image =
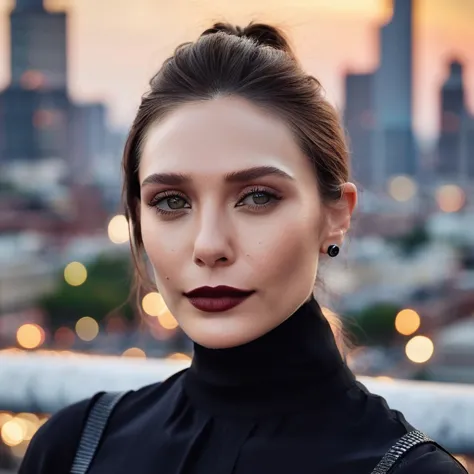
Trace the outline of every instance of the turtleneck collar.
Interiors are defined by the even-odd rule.
[[[244,414],[255,415],[308,409],[307,403],[314,405],[318,401],[343,393],[354,383],[354,377],[344,362],[336,344],[333,333],[317,302],[312,298],[276,328],[259,338],[244,345],[226,349],[209,349],[195,343],[193,360],[185,381],[188,394],[198,404],[208,410],[222,414]]]

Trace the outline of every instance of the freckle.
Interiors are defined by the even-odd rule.
[[[165,277],[167,281],[168,280],[171,279],[167,276]]]

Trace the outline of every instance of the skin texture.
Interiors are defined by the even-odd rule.
[[[139,169],[141,187],[140,216],[144,248],[153,267],[157,287],[168,307],[186,334],[195,342],[208,348],[223,348],[237,346],[252,341],[279,325],[296,311],[312,293],[317,272],[320,253],[325,253],[330,244],[341,244],[357,199],[356,187],[350,183],[343,184],[343,198],[337,203],[322,204],[312,164],[300,149],[285,122],[240,97],[221,97],[208,101],[182,105],[158,123],[151,126],[143,143]],[[240,305],[222,313],[206,313],[195,308],[183,294],[198,287],[225,285],[256,292]],[[239,176],[239,172],[257,167],[273,167],[280,171],[262,176]],[[159,178],[155,175],[180,174],[185,180]]]

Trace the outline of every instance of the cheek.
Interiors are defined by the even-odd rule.
[[[179,241],[175,239],[151,216],[142,213],[141,229],[144,249],[153,267],[156,279],[162,281],[170,280],[173,276],[173,271],[178,270],[179,260],[179,252],[176,245]]]
[[[301,275],[308,273],[308,279],[316,270],[320,245],[320,230],[314,215],[310,218],[306,215],[300,215],[300,217],[291,219],[285,219],[286,224],[273,226],[271,231],[265,232],[259,237],[254,234],[254,241],[251,249],[247,252],[248,258],[251,258],[254,271],[260,273],[264,271],[269,280],[288,279],[296,274]]]

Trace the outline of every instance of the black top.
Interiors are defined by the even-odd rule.
[[[126,396],[115,409],[89,474],[261,474],[369,474],[388,449],[402,436],[413,429],[399,412],[390,410],[383,398],[370,393],[357,382],[338,352],[332,332],[317,303],[312,299],[280,326],[253,342],[231,349],[207,349],[196,344],[194,357],[190,368],[174,375],[162,383],[145,387]],[[55,415],[37,432],[30,445],[18,474],[68,474],[71,466],[85,418],[95,397],[65,408]],[[398,474],[460,474],[465,472],[456,461],[440,449],[431,445],[422,445],[409,452],[402,464],[394,470]]]

